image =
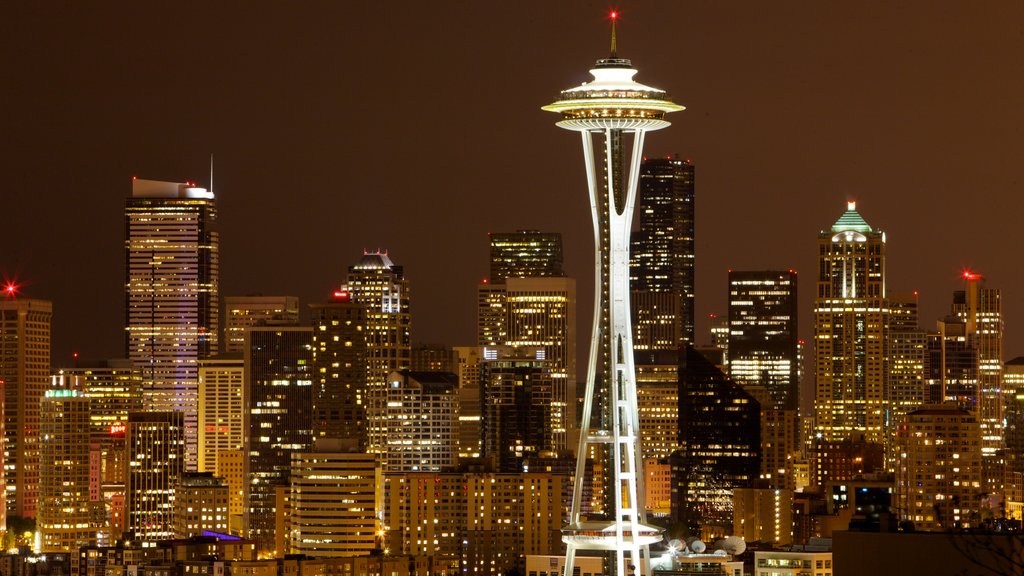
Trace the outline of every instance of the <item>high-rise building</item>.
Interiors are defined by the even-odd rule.
[[[294,326],[299,324],[299,298],[292,296],[224,296],[224,344],[221,351],[225,353],[244,353],[244,332],[246,328],[257,326]]]
[[[1008,501],[1024,503],[1024,356],[1018,356],[1006,362],[1004,366],[1003,378],[1004,415],[1006,424],[1004,433],[1006,446],[1005,481],[1005,493]]]
[[[977,351],[978,402],[977,415],[981,431],[983,477],[990,492],[1002,490],[1004,437],[1003,426],[1004,419],[1003,376],[1003,321],[1000,289],[986,287],[983,275],[970,271],[963,271],[964,290],[955,292],[952,313],[963,320],[968,335],[973,341]]]
[[[218,355],[199,361],[199,398],[198,417],[199,421],[198,444],[198,472],[216,472],[219,455],[223,452],[242,449],[245,433],[243,425],[244,397],[244,355],[238,351]]]
[[[934,405],[927,405],[907,413],[905,424],[898,431],[899,453],[896,478],[896,509],[901,513],[901,519],[913,522],[915,529],[925,531],[946,531],[956,528],[969,528],[977,524],[983,491],[981,453],[978,449],[980,441],[980,425],[975,415],[950,403]]]
[[[695,344],[694,335],[695,208],[694,197],[695,168],[689,160],[683,160],[677,155],[673,157],[644,159],[640,166],[638,201],[639,205],[639,229],[631,236],[630,280],[633,302],[632,310],[635,335],[634,345],[639,349],[677,349],[683,341]]]
[[[906,413],[929,402],[928,388],[925,382],[925,362],[927,355],[926,333],[919,327],[918,302],[918,292],[890,293],[887,298],[888,320],[887,335],[888,365],[886,373],[888,379],[887,388],[889,400],[889,408],[893,418],[897,421]]]
[[[531,230],[520,230],[513,233],[490,233],[490,284],[502,284],[510,278],[543,277],[564,277],[563,265],[562,237],[560,233],[550,233]]]
[[[197,465],[198,413],[198,360],[217,352],[219,329],[219,239],[214,226],[217,214],[213,193],[190,183],[178,183],[133,179],[131,196],[126,199],[125,224],[126,354],[142,371],[147,411],[181,411],[185,414],[186,468],[193,471]]]
[[[458,376],[459,386],[459,458],[478,458],[482,452],[482,401],[480,371],[480,365],[483,347],[473,346],[462,346],[452,348],[455,355],[455,372]]]
[[[680,357],[679,420],[679,441],[681,448],[670,457],[673,476],[672,499],[673,517],[690,528],[699,526],[704,537],[728,535],[732,527],[732,498],[734,488],[750,487],[760,474],[761,456],[760,404],[753,396],[723,374],[719,368],[691,346],[686,346]]]
[[[125,538],[141,542],[144,547],[154,547],[157,541],[174,538],[174,502],[175,490],[184,471],[185,453],[184,426],[185,414],[180,411],[164,412],[142,412],[129,414],[126,436],[129,458],[125,492]]]
[[[867,441],[881,445],[885,437],[886,396],[885,387],[885,331],[887,319],[885,283],[885,233],[870,226],[857,211],[855,202],[849,202],[845,213],[828,229],[819,234],[819,275],[815,300],[815,407],[817,431],[825,442],[840,441],[856,433],[863,433]]]
[[[37,552],[75,552],[80,546],[96,545],[99,525],[96,519],[96,504],[90,498],[90,399],[78,390],[49,389],[41,401],[40,416],[40,432],[43,441],[40,446],[40,487],[37,520]]]
[[[483,357],[480,363],[482,406],[483,455],[492,459],[500,472],[521,472],[526,458],[545,452],[553,452],[555,448],[551,422],[553,381],[543,347],[535,346],[516,348],[507,346],[483,347]]]
[[[384,251],[365,252],[359,263],[349,267],[346,283],[338,292],[338,297],[348,297],[351,301],[366,306],[367,394],[367,450],[374,453],[382,452],[386,443],[384,414],[385,410],[384,400],[388,376],[393,371],[408,368],[411,360],[410,327],[411,323],[409,282],[405,277],[402,266],[395,265]]]
[[[174,527],[177,538],[190,538],[203,535],[204,532],[229,533],[229,499],[228,486],[211,472],[186,473],[185,472],[175,488],[174,509]]]
[[[576,301],[575,280],[571,278],[509,278],[506,283],[506,298],[507,330],[505,344],[512,347],[539,346],[544,348],[544,357],[548,364],[553,383],[550,424],[555,451],[565,451],[570,429],[575,425],[575,402],[571,402],[570,390],[574,388],[576,380]]]
[[[411,349],[410,371],[436,371],[455,372],[456,369],[457,359],[452,347],[442,344],[419,344]]]
[[[635,353],[638,405],[642,454],[645,459],[665,459],[679,448],[679,353],[673,350],[643,350]]]
[[[63,385],[68,388],[81,391],[90,401],[90,441],[99,444],[103,453],[114,448],[122,449],[124,445],[124,431],[129,413],[143,410],[142,379],[141,370],[129,359],[111,359],[96,361],[78,361],[74,367],[61,369],[58,375],[63,378]]]
[[[231,534],[241,535],[244,531],[244,516],[246,505],[246,480],[245,471],[248,454],[242,449],[220,451],[217,456],[215,476],[222,479],[228,488],[228,500],[229,530]]]
[[[364,450],[367,445],[367,341],[366,336],[367,306],[352,301],[350,295],[338,293],[328,303],[310,305],[313,328],[313,371],[314,375],[313,408],[314,436],[320,438],[343,438],[356,440]]]
[[[244,526],[261,551],[268,553],[275,551],[276,487],[287,486],[291,465],[291,453],[309,450],[312,442],[313,412],[312,327],[254,327],[246,330],[245,363],[246,382],[244,396],[245,462],[246,498]]]
[[[291,511],[290,552],[318,557],[358,556],[368,554],[378,546],[377,488],[380,472],[377,456],[358,451],[358,441],[327,438],[317,438],[312,452],[293,452],[291,463]]]
[[[776,409],[795,410],[799,408],[799,390],[797,345],[798,341],[797,322],[797,274],[793,271],[740,271],[730,270],[729,275],[729,321],[728,362],[730,379],[744,386],[762,386],[767,389],[771,407]]]
[[[666,92],[633,81],[636,71],[629,60],[617,57],[614,30],[617,13],[612,11],[613,31],[611,57],[599,60],[590,72],[594,80],[562,91],[557,101],[542,108],[560,115],[559,127],[581,133],[590,203],[595,233],[595,311],[577,457],[578,461],[569,521],[562,538],[568,544],[565,571],[571,575],[577,548],[609,551],[609,572],[615,576],[623,576],[629,571],[639,576],[643,564],[649,561],[649,545],[661,540],[660,530],[647,525],[644,496],[637,479],[642,473],[630,306],[630,236],[645,133],[669,126],[664,115],[684,108],[672,102]],[[602,510],[585,520],[582,516],[582,499],[587,457],[593,450],[604,471]]]
[[[8,298],[0,301],[0,380],[4,381],[4,476],[7,514],[35,518],[39,487],[39,449],[40,403],[48,386],[50,367],[52,305],[49,301],[21,298]]]
[[[388,472],[446,471],[454,470],[457,463],[459,423],[458,416],[458,377],[451,372],[414,372],[403,370],[389,375],[385,399],[385,434],[386,442],[382,462],[384,470]]]

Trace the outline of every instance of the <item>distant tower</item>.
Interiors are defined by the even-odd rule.
[[[870,226],[857,211],[855,202],[849,202],[845,213],[827,230],[822,231],[818,236],[819,274],[815,304],[815,323],[816,427],[824,442],[838,442],[862,433],[867,441],[880,445],[884,443],[885,411],[885,332],[887,317],[885,305],[885,233]]]
[[[314,375],[313,406],[313,432],[315,437],[353,439],[361,449],[365,449],[368,440],[366,415],[367,391],[367,306],[352,301],[348,293],[337,291],[329,302],[310,305],[313,328],[313,367]]]
[[[385,435],[386,441],[382,462],[384,472],[433,472],[454,470],[457,464],[459,443],[458,376],[449,372],[414,372],[403,370],[390,373],[385,398]]]
[[[744,386],[764,386],[770,397],[770,408],[796,410],[799,406],[799,392],[797,346],[797,273],[791,271],[729,271],[729,323],[728,362],[730,378],[735,382]]]
[[[483,357],[480,362],[482,406],[483,454],[495,461],[499,472],[521,472],[526,458],[555,450],[551,422],[553,382],[543,346],[497,346],[483,348]]]
[[[673,158],[650,158],[642,161],[639,182],[639,230],[631,235],[630,281],[633,292],[632,310],[636,335],[634,344],[637,349],[663,349],[676,350],[683,341],[695,344],[694,335],[695,208],[694,197],[695,168],[689,160],[682,160],[677,155]]]
[[[410,327],[411,323],[410,300],[410,286],[402,267],[394,264],[385,251],[365,252],[359,263],[349,267],[346,284],[341,287],[338,293],[345,295],[353,302],[366,307],[367,400],[366,405],[367,429],[367,451],[375,453],[382,453],[386,443],[384,417],[387,375],[392,371],[408,368],[411,361]]]
[[[44,439],[40,452],[40,496],[37,519],[39,552],[76,552],[81,546],[96,545],[98,524],[95,519],[94,506],[103,504],[90,501],[90,426],[90,399],[77,390],[49,389],[41,403],[41,433]]]
[[[35,517],[39,487],[40,405],[49,382],[52,309],[52,303],[48,301],[15,297],[14,285],[9,285],[4,299],[0,301],[0,380],[4,380],[4,455],[3,459],[7,514],[11,516]]]
[[[244,330],[249,327],[260,326],[293,326],[299,324],[299,298],[292,296],[225,296],[224,301],[224,345],[221,351],[227,353],[242,353],[244,349]]]
[[[215,230],[216,208],[213,193],[193,184],[134,179],[125,208],[125,231],[126,344],[127,356],[142,369],[147,411],[180,411],[185,414],[186,468],[194,471],[197,465],[198,360],[217,352],[219,331],[219,239]]]
[[[218,355],[199,362],[199,409],[198,472],[216,472],[221,455],[227,452],[242,450],[244,437],[246,432],[243,426],[245,380],[243,353],[233,352]]]
[[[126,433],[129,458],[125,495],[125,538],[141,542],[143,547],[154,547],[157,541],[174,538],[174,492],[183,472],[185,451],[184,430],[184,414],[179,411],[169,412],[143,412],[130,414]]]
[[[514,233],[490,233],[490,283],[504,283],[508,278],[519,277],[564,277],[563,264],[562,238],[560,233],[550,233],[531,230],[520,230]]]
[[[614,552],[613,576],[650,573],[648,545],[661,539],[660,530],[646,524],[630,308],[629,263],[629,240],[645,133],[669,126],[664,115],[684,108],[671,102],[666,92],[636,83],[632,78],[636,73],[629,60],[618,58],[615,43],[616,12],[612,12],[612,56],[598,61],[591,71],[594,81],[562,91],[559,100],[543,108],[561,115],[558,126],[581,133],[596,245],[596,304],[570,520],[562,536],[568,545],[564,574],[571,576],[577,548]],[[581,517],[586,458],[592,447],[609,470],[607,478],[604,519]],[[624,146],[623,138],[633,133],[632,147]],[[600,143],[595,155],[595,135]],[[596,402],[597,418],[591,421]]]
[[[312,327],[255,327],[246,331],[245,371],[246,379],[244,418],[246,456],[244,466],[246,500],[243,520],[250,538],[256,540],[258,549],[263,552],[274,552],[275,542],[276,488],[287,485],[292,453],[310,450],[312,442],[313,417]]]

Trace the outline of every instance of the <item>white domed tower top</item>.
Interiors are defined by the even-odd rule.
[[[561,91],[558,101],[542,107],[543,110],[560,113],[563,119],[556,124],[568,130],[619,129],[634,129],[655,130],[663,128],[671,124],[663,118],[667,113],[684,110],[684,106],[675,104],[665,91],[638,83],[632,79],[637,72],[629,60],[617,57],[616,34],[617,12],[613,11],[610,15],[612,22],[612,35],[611,54],[609,58],[599,60],[590,72],[594,79],[590,82]]]

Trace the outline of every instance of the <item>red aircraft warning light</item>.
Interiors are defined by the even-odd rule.
[[[975,281],[980,280],[984,277],[981,274],[973,272],[966,268],[963,272],[963,278],[968,281]]]

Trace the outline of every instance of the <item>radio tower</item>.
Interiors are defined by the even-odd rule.
[[[645,133],[669,126],[664,114],[685,108],[672,102],[666,92],[634,82],[633,77],[637,72],[629,60],[617,57],[616,25],[619,14],[612,10],[611,56],[600,60],[590,72],[594,79],[588,83],[562,91],[558,100],[542,109],[560,114],[559,127],[580,132],[595,233],[595,302],[594,319],[570,520],[562,535],[567,548],[564,576],[572,576],[576,550],[600,550],[615,554],[614,576],[650,574],[649,545],[661,540],[660,528],[647,526],[643,495],[643,479],[629,299],[629,240]],[[603,509],[587,517],[580,516],[587,455],[604,464],[604,484],[594,492],[603,491]],[[595,138],[601,146],[600,157],[595,157]],[[633,134],[631,150],[625,136]],[[628,173],[624,157],[629,154]]]

